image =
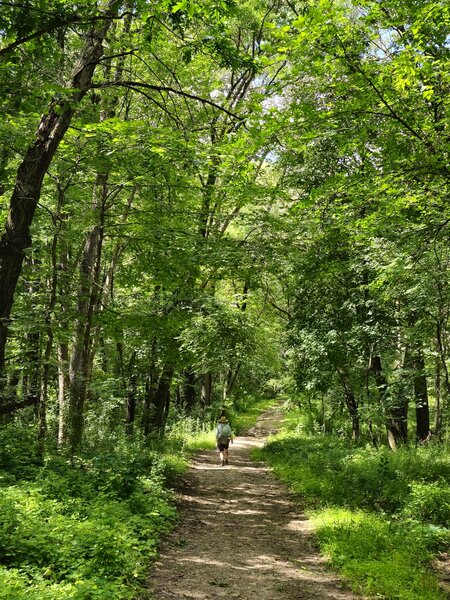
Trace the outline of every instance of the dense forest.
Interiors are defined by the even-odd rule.
[[[380,453],[382,466],[405,449],[431,451],[441,466],[420,475],[433,486],[433,503],[448,507],[434,524],[442,541],[450,514],[448,449],[450,416],[450,211],[450,4],[440,0],[177,0],[12,0],[0,3],[0,100],[3,125],[0,132],[0,564],[1,598],[131,598],[155,552],[156,537],[174,517],[166,484],[176,476],[178,449],[164,453],[175,430],[205,432],[223,409],[235,415],[257,399],[281,398],[296,410],[303,432]],[[123,531],[107,529],[113,518],[125,525]],[[93,538],[102,552],[92,552]]]

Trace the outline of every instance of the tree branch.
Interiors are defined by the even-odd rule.
[[[78,15],[74,15],[62,20],[62,19],[52,23],[48,23],[48,25],[16,40],[8,45],[0,49],[0,57],[9,53],[10,53],[20,46],[31,40],[36,39],[46,34],[48,34],[62,27],[75,24],[91,24],[95,22],[106,18],[121,19],[129,13],[124,13],[118,16],[110,15],[101,15],[87,19]],[[0,2],[0,5],[7,5],[7,3]]]
[[[421,141],[424,141],[424,136],[421,132],[417,131],[400,115],[395,111],[375,84],[362,68],[360,64],[356,63],[348,54],[344,42],[337,36],[336,36],[342,49],[344,56],[350,67],[360,74],[374,91],[383,104],[387,109],[394,119],[401,123],[412,135]]]
[[[113,81],[109,82],[105,82],[91,85],[91,88],[99,89],[117,86],[131,88],[137,90],[140,88],[160,92],[172,93],[183,97],[191,99],[210,106],[225,113],[229,116],[236,120],[243,121],[244,117],[238,115],[224,107],[206,98],[177,89],[170,86],[164,86],[149,84],[143,82],[131,81]]]
[[[8,414],[20,409],[38,404],[40,398],[33,396],[24,400],[15,402],[15,401],[0,404],[0,415]]]

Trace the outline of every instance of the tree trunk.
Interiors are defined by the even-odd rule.
[[[233,372],[233,369],[229,369],[226,375],[223,391],[223,401],[225,401],[230,395],[238,376],[241,366],[240,362],[236,367]]]
[[[157,346],[156,338],[153,337],[151,349],[151,359],[150,366],[145,386],[144,404],[142,416],[142,426],[145,438],[150,435],[154,413],[155,401],[155,396],[157,384],[156,354]]]
[[[131,434],[133,432],[133,428],[135,419],[136,407],[137,385],[137,376],[135,373],[130,376],[129,387],[127,396],[126,411],[126,423],[127,433]]]
[[[58,435],[57,442],[59,448],[63,447],[67,441],[67,426],[68,420],[66,399],[69,387],[69,377],[68,373],[69,355],[68,346],[65,342],[61,342],[58,346],[58,418]]]
[[[70,429],[69,436],[71,451],[75,453],[81,441],[84,422],[84,407],[90,373],[91,357],[91,332],[94,309],[98,304],[98,290],[105,212],[105,207],[107,196],[106,175],[97,174],[94,189],[94,211],[97,215],[97,222],[88,233],[83,250],[80,268],[80,286],[78,291],[77,318],[74,330],[71,356],[69,366],[69,375],[70,387],[68,416]]]
[[[57,254],[58,240],[60,231],[58,228],[54,234],[52,242],[51,253],[51,257],[52,273],[49,285],[50,298],[46,309],[45,318],[46,341],[42,364],[42,368],[41,387],[39,403],[39,438],[42,439],[45,435],[47,430],[46,415],[46,409],[48,397],[50,362],[54,338],[54,334],[52,326],[52,316],[56,303],[58,283]],[[61,215],[63,196],[59,195],[58,214]],[[57,227],[57,220],[55,217],[52,224]],[[58,223],[61,226],[61,219]]]
[[[359,440],[360,436],[360,422],[359,417],[358,404],[355,398],[354,392],[347,387],[345,389],[345,399],[347,408],[352,421],[352,440],[355,442]]]
[[[193,367],[187,367],[183,372],[183,393],[182,395],[184,407],[187,413],[190,413],[193,409],[196,403],[196,389],[195,385],[196,381],[196,376]]]
[[[441,434],[442,426],[442,417],[441,394],[441,370],[442,368],[440,356],[436,356],[435,361],[435,380],[434,384],[435,404],[434,432],[434,434],[439,438]]]
[[[26,369],[23,381],[23,388],[26,399],[29,405],[35,404],[37,405],[39,401],[40,379],[40,370],[39,366],[40,360],[40,336],[39,332],[32,332],[27,334]]]
[[[136,407],[137,383],[137,375],[135,371],[135,367],[136,351],[134,351],[130,359],[128,367],[127,401],[126,402],[126,431],[130,434],[132,433],[135,419]]]
[[[444,383],[447,396],[450,394],[450,378],[449,371],[447,365],[447,359],[446,354],[447,354],[445,346],[443,333],[442,329],[442,325],[440,321],[438,321],[436,331],[436,341],[439,354],[444,374]]]
[[[414,350],[413,362],[414,374],[414,387],[416,414],[416,435],[418,442],[422,442],[429,438],[430,432],[430,424],[427,381],[425,371],[425,364],[423,352],[420,346],[417,346]]]
[[[170,402],[170,388],[174,370],[170,365],[165,365],[161,374],[154,398],[154,404],[155,410],[153,418],[153,425],[160,433],[164,432],[165,423],[167,418]]]
[[[372,356],[371,369],[379,392],[380,400],[386,415],[386,424],[388,443],[391,449],[396,449],[399,444],[406,442],[407,438],[407,413],[408,403],[403,399],[397,399],[395,404],[390,395],[387,381],[383,373],[381,359],[379,355]]]
[[[103,42],[112,20],[111,9],[116,3],[110,2],[104,19],[86,35],[84,44],[73,70],[71,79],[68,83],[67,88],[75,91],[68,92],[65,100],[52,102],[48,112],[41,118],[34,143],[29,146],[17,171],[16,181],[12,194],[5,229],[0,241],[0,288],[2,292],[0,296],[0,385],[5,382],[5,363],[8,326],[17,284],[22,268],[26,248],[31,244],[30,229],[40,197],[43,180],[60,143],[64,136],[71,122],[75,108],[89,89],[94,71],[103,53]]]
[[[212,386],[212,374],[213,373],[209,372],[204,375],[202,379],[201,396],[201,412],[203,416],[206,411],[207,407],[211,406]]]
[[[153,417],[152,411],[153,411],[155,404],[156,383],[156,379],[155,375],[154,368],[152,368],[150,373],[147,378],[145,388],[144,405],[142,417],[142,425],[144,436],[146,437],[150,434]]]
[[[347,409],[349,413],[352,423],[352,440],[356,442],[360,437],[360,429],[359,408],[353,391],[349,382],[349,378],[347,374],[344,369],[339,369],[339,375],[343,387],[344,393],[344,397]]]

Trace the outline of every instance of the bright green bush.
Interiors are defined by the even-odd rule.
[[[410,495],[404,509],[404,514],[417,520],[450,528],[450,485],[442,482],[430,482],[426,483],[420,482],[412,482],[410,488]]]
[[[437,584],[434,576],[425,566],[434,553],[447,549],[450,545],[449,517],[450,511],[450,490],[447,477],[450,473],[450,457],[443,447],[402,448],[395,452],[370,446],[356,447],[341,438],[332,436],[307,436],[289,422],[289,429],[271,439],[264,449],[255,452],[258,458],[266,459],[280,478],[302,497],[302,501],[313,514],[317,527],[317,534],[322,548],[334,565],[350,579],[354,588],[366,595],[399,600],[436,600],[444,597]]]
[[[130,442],[126,452],[119,447],[115,455],[111,450],[90,458],[79,459],[74,467],[61,456],[52,456],[28,470],[26,479],[21,479],[22,465],[19,460],[10,465],[18,475],[0,478],[0,599],[17,600],[23,598],[40,600],[67,599],[130,599],[145,581],[151,559],[156,556],[158,539],[173,523],[175,516],[171,492],[167,490],[167,482],[173,471],[175,461],[161,453],[151,451]]]
[[[401,600],[437,600],[445,597],[439,588],[435,579],[424,567],[424,562],[429,556],[426,537],[418,534],[416,527],[402,525],[371,513],[360,511],[348,511],[341,509],[326,509],[317,513],[314,519],[317,530],[317,535],[323,550],[330,558],[332,564],[352,581],[354,589],[365,594]]]
[[[186,415],[182,415],[172,421],[167,429],[166,435],[168,440],[172,447],[178,447],[180,451],[186,449],[190,451],[194,451],[202,449],[211,449],[215,447],[215,439],[214,430],[212,425],[203,423],[198,419]]]

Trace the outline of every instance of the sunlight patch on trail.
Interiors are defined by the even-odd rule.
[[[238,437],[230,448],[230,466],[220,467],[216,451],[198,453],[191,465],[191,478],[181,497],[184,523],[172,536],[172,541],[158,563],[150,585],[155,593],[154,600],[218,600],[223,597],[229,600],[349,600],[357,598],[335,576],[324,571],[324,560],[317,555],[312,540],[312,525],[292,502],[292,497],[274,478],[267,464],[250,461],[251,449],[263,446],[265,433],[255,429],[255,437]]]

